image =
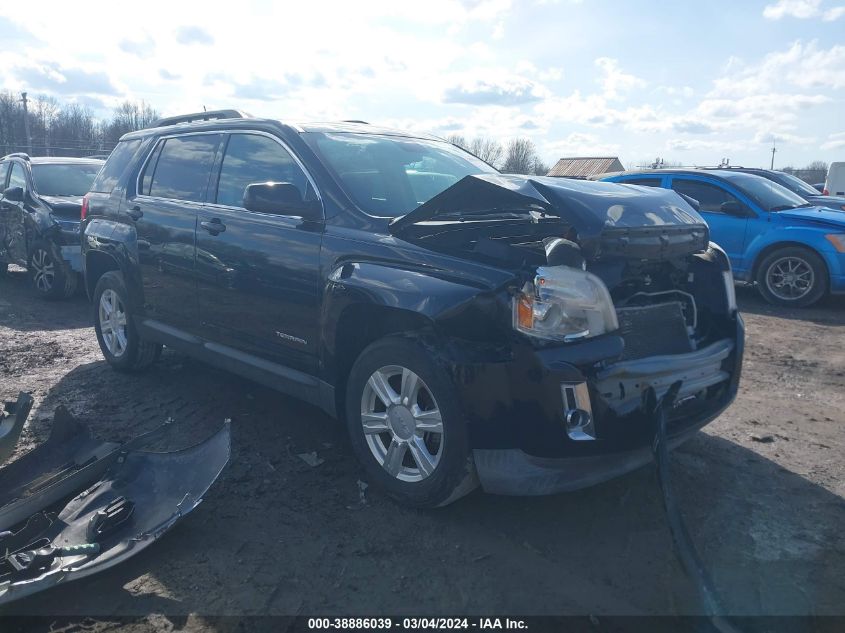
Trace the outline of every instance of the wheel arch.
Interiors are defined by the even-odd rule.
[[[334,342],[331,353],[327,355],[324,369],[327,381],[335,386],[335,401],[338,413],[344,415],[347,378],[354,362],[369,345],[388,336],[414,332],[434,336],[435,325],[433,320],[425,315],[411,310],[369,303],[358,303],[347,306],[340,314],[334,332]]]

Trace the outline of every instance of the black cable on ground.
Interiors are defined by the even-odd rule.
[[[712,580],[694,545],[674,497],[671,486],[669,464],[669,454],[666,431],[666,410],[673,405],[681,386],[681,380],[672,385],[665,395],[658,400],[654,389],[650,388],[645,395],[645,409],[651,412],[655,425],[654,441],[652,447],[663,504],[671,534],[675,553],[688,577],[694,582],[700,598],[702,608],[714,630],[720,633],[738,633],[737,629],[722,617],[723,612]]]

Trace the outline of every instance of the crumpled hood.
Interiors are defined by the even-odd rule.
[[[65,220],[80,220],[82,201],[82,196],[39,196],[39,198],[49,206],[53,214]]]
[[[459,213],[466,219],[471,219],[473,214],[536,208],[569,222],[584,237],[596,236],[608,228],[631,228],[688,225],[706,226],[706,222],[689,204],[673,191],[659,188],[557,178],[496,174],[481,174],[467,176],[409,213],[390,222],[390,231],[396,234],[409,225],[429,220],[437,220],[443,216]]]
[[[811,223],[819,225],[826,226],[840,230],[845,230],[845,213],[820,206],[815,207],[808,207],[772,212],[776,216],[782,219],[796,220],[803,223]]]

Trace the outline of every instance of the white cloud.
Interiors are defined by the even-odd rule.
[[[621,149],[619,143],[608,143],[595,134],[574,132],[561,139],[554,141],[540,143],[539,152],[544,156],[548,156],[555,160],[565,157],[588,156],[618,155]]]
[[[644,87],[647,83],[642,79],[631,74],[623,72],[619,66],[618,60],[607,57],[600,57],[593,62],[603,72],[603,76],[600,80],[605,98],[610,99],[619,99],[622,95],[634,89]]]
[[[522,76],[494,71],[481,73],[477,70],[452,81],[443,89],[442,100],[446,103],[457,103],[475,105],[516,105],[541,101],[549,95],[549,91],[542,85]]]
[[[785,17],[791,17],[800,19],[821,18],[826,21],[833,21],[845,14],[845,6],[836,6],[826,9],[822,5],[821,0],[779,0],[773,4],[768,5],[764,7],[763,14],[765,18],[773,20],[779,20]]]
[[[845,149],[845,132],[838,132],[830,135],[827,141],[821,145],[821,150],[840,150]]]

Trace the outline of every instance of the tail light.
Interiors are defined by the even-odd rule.
[[[826,188],[824,188],[822,194],[822,195],[827,196],[831,195],[830,194],[828,189]]]
[[[82,203],[80,215],[80,219],[83,220],[86,218],[88,210],[89,204],[89,199],[87,193],[82,199]]]

